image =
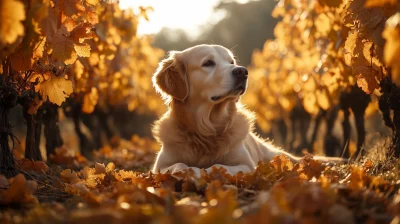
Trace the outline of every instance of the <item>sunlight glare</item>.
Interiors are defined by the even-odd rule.
[[[159,32],[164,27],[172,28],[179,29],[177,28],[183,29],[191,36],[197,36],[202,25],[208,23],[215,24],[225,16],[225,13],[221,12],[215,13],[212,9],[219,4],[220,0],[204,0],[200,1],[196,0],[137,0],[134,1],[130,0],[120,0],[120,7],[124,9],[129,8],[135,8],[139,6],[152,6],[154,10],[148,14],[150,21],[148,22],[143,19],[140,21],[138,29],[138,34],[153,34]],[[249,0],[236,0],[240,3],[245,3]]]

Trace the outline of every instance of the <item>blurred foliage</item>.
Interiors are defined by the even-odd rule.
[[[263,130],[267,131],[271,129],[271,122],[278,117],[288,117],[290,112],[300,101],[306,111],[312,115],[317,115],[320,110],[328,110],[338,104],[341,92],[350,92],[350,86],[357,85],[367,94],[376,93],[379,97],[379,81],[390,74],[395,83],[400,74],[393,65],[398,42],[397,36],[399,32],[397,10],[400,4],[398,1],[335,0],[331,1],[320,0],[316,1],[300,1],[280,0],[272,14],[275,18],[282,17],[274,29],[275,39],[270,39],[266,41],[262,50],[257,50],[253,53],[250,71],[249,91],[244,97],[244,102],[252,109],[258,112],[258,123]]]
[[[83,104],[82,111],[86,113],[92,113],[97,104],[101,106],[122,104],[127,106],[131,111],[137,109],[142,113],[146,112],[163,111],[162,102],[153,90],[151,83],[151,76],[163,54],[162,50],[150,46],[150,39],[146,37],[140,37],[136,35],[138,22],[138,18],[146,15],[146,8],[140,8],[140,13],[134,14],[132,10],[122,11],[116,3],[103,3],[98,0],[78,1],[26,0],[22,2],[15,0],[7,0],[0,3],[0,10],[3,18],[2,22],[0,40],[0,57],[1,61],[0,70],[4,85],[8,85],[15,89],[21,96],[26,96],[29,89],[40,94],[31,96],[29,114],[35,114],[40,106],[47,100],[60,106],[70,94],[77,101]]]
[[[166,51],[173,50],[183,50],[198,44],[219,44],[231,49],[239,59],[238,63],[245,66],[251,64],[251,57],[253,49],[261,49],[266,38],[272,38],[273,30],[276,24],[277,20],[272,17],[271,13],[276,2],[269,0],[262,0],[258,1],[249,1],[248,3],[242,4],[232,1],[223,1],[214,9],[217,11],[223,11],[227,14],[223,19],[214,24],[206,24],[202,27],[200,36],[192,41],[184,30],[176,29],[163,28],[159,33],[154,36],[154,46],[162,48]]]

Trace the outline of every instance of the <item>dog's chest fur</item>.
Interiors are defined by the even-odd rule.
[[[168,150],[174,150],[176,154],[181,156],[181,162],[187,165],[202,168],[207,168],[214,164],[225,163],[227,159],[225,157],[230,150],[233,150],[242,143],[252,128],[253,120],[246,110],[242,110],[234,113],[229,121],[214,126],[215,132],[211,133],[202,134],[178,122],[176,117],[169,116],[165,116],[155,123],[153,134],[160,143],[168,145]]]

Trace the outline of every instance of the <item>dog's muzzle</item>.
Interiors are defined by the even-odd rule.
[[[230,91],[225,94],[218,96],[214,96],[210,98],[214,101],[217,101],[223,98],[234,95],[242,95],[244,94],[247,87],[248,71],[245,67],[240,66],[236,66],[232,71],[232,75],[234,76],[234,83],[233,87]]]
[[[235,80],[235,84],[233,89],[232,90],[233,93],[236,94],[240,94],[240,95],[244,94],[245,91],[247,87],[248,71],[245,67],[239,66],[232,70],[232,75],[234,76]]]

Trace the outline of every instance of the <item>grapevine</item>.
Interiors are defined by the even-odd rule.
[[[271,122],[276,119],[272,114],[289,114],[293,109],[297,101],[301,101],[306,111],[313,116],[317,127],[320,121],[320,111],[329,111],[339,105],[344,114],[342,147],[345,151],[346,155],[350,156],[347,145],[350,137],[350,124],[348,120],[350,115],[354,115],[358,137],[356,153],[360,152],[365,138],[364,118],[366,109],[370,101],[371,94],[381,97],[389,97],[379,92],[381,80],[390,77],[394,84],[399,84],[399,70],[396,62],[399,43],[399,22],[400,14],[396,11],[400,5],[398,1],[352,0],[334,0],[290,1],[280,0],[273,12],[273,16],[282,18],[274,29],[275,39],[266,41],[263,50],[253,52],[252,67],[253,80],[249,96],[244,101],[259,114],[259,126],[267,132],[271,127]],[[264,98],[265,106],[256,106],[255,102]],[[268,91],[260,90],[263,85],[268,85]],[[388,118],[387,109],[384,113],[387,122]],[[381,104],[381,108],[390,106]],[[316,140],[313,134],[311,142]],[[280,110],[284,113],[273,113]]]
[[[27,123],[26,147],[25,154],[27,159],[42,160],[39,149],[40,134],[43,125],[46,141],[46,153],[48,158],[55,150],[63,145],[59,125],[59,108],[65,108],[66,114],[71,111],[75,120],[75,129],[80,137],[82,149],[86,153],[96,148],[89,146],[84,146],[86,138],[79,129],[79,122],[87,114],[95,113],[102,122],[108,119],[104,116],[110,108],[120,106],[143,113],[152,113],[164,110],[161,101],[151,88],[151,75],[163,53],[162,50],[151,47],[149,38],[136,36],[139,16],[146,16],[146,8],[140,7],[138,14],[130,10],[125,11],[120,9],[117,3],[108,3],[97,0],[67,1],[55,0],[9,0],[0,2],[0,9],[3,20],[0,32],[0,74],[2,99],[1,100],[2,113],[1,134],[1,150],[4,160],[0,165],[1,170],[13,167],[12,154],[8,145],[8,139],[12,134],[8,120],[8,111],[19,103],[23,109],[23,115]],[[107,138],[111,138],[114,134],[108,130]],[[73,100],[65,102],[68,97]]]

